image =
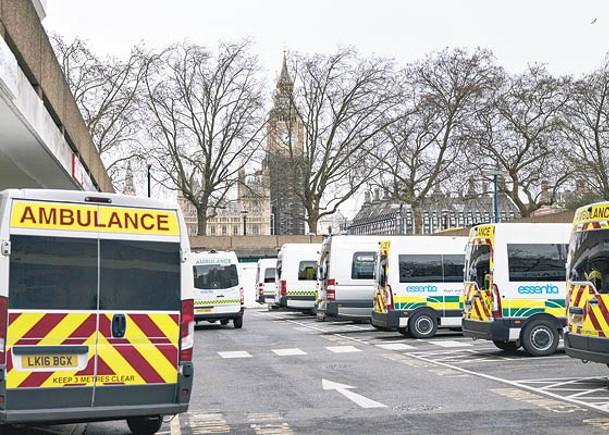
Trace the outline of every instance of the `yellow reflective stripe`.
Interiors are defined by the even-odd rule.
[[[134,376],[134,380],[126,383],[131,384],[145,384],[145,381],[134,368],[123,357],[115,348],[115,346],[110,344],[107,339],[100,334],[98,344],[98,356],[117,374],[128,376]],[[104,383],[98,382],[99,385]]]
[[[152,321],[163,333],[169,339],[172,344],[178,344],[179,340],[180,327],[178,323],[172,319],[171,315],[167,314],[151,314],[149,316]]]

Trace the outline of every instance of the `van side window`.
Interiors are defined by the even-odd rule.
[[[275,275],[276,271],[275,268],[269,268],[265,269],[264,283],[274,283],[275,281]]]
[[[127,308],[131,310],[180,310],[180,264],[181,266],[179,243],[172,243],[128,240],[110,240],[100,239],[100,309],[107,310],[119,310]]]
[[[68,309],[93,310],[97,309],[98,243],[97,239],[91,239],[11,235],[10,273],[9,308],[17,309]]]
[[[531,281],[566,281],[566,271],[565,267],[568,245],[566,244],[508,244],[507,249],[508,254],[509,276],[509,280],[514,282]]]
[[[310,281],[308,280],[316,281],[317,261],[301,261],[299,264],[298,276],[298,280],[305,280]]]
[[[351,279],[374,279],[374,275],[376,260],[376,252],[354,252],[352,260],[352,264]]]
[[[444,282],[449,283],[463,283],[463,273],[465,257],[464,255],[442,255],[443,265],[443,270]]]
[[[443,282],[442,267],[442,260],[441,255],[399,255],[399,267],[400,283],[410,283],[414,282],[418,283],[427,282]]]

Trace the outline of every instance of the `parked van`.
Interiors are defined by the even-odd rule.
[[[256,278],[258,293],[257,301],[262,304],[273,304],[275,300],[275,291],[276,269],[277,259],[259,259],[257,265],[257,271]]]
[[[401,236],[379,242],[374,308],[372,314],[372,325],[384,329],[397,330],[404,335],[409,334],[417,338],[430,338],[436,334],[438,327],[460,327],[462,311],[464,254],[467,241],[467,237],[435,236]]]
[[[500,223],[473,227],[470,232],[466,257],[465,288],[465,306],[463,322],[463,334],[470,337],[491,340],[499,349],[514,350],[522,346],[529,355],[536,356],[550,355],[555,351],[566,322],[565,303],[565,267],[570,229],[570,224],[546,223]]]
[[[213,323],[218,321],[223,325],[227,325],[232,319],[234,328],[239,329],[243,327],[244,303],[244,290],[240,282],[238,260],[235,252],[210,250],[193,254],[194,285],[195,289],[194,302],[194,314],[195,322],[206,321]]]
[[[133,433],[155,433],[161,426],[163,416],[187,411],[193,380],[192,352],[194,339],[193,285],[187,232],[177,204],[160,200],[94,192],[24,189],[0,191],[0,399],[0,423],[44,423],[126,419]]]
[[[328,317],[361,320],[370,320],[372,313],[375,284],[374,278],[378,245],[379,241],[386,236],[334,235],[325,239],[321,246],[318,278],[319,284],[316,306],[317,319],[323,321]]]
[[[317,269],[321,244],[295,243],[287,243],[282,246],[278,254],[276,269],[276,275],[275,306],[302,311],[311,312],[314,310],[315,298],[317,279]]]
[[[575,212],[567,262],[567,326],[564,339],[565,350],[568,356],[586,361],[609,364],[609,223],[609,202],[603,202],[582,207]]]

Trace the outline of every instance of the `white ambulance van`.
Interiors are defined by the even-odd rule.
[[[94,192],[25,189],[0,191],[0,423],[56,423],[125,419],[134,434],[153,434],[161,427],[163,416],[187,411],[193,378],[192,356],[194,335],[192,266],[186,229],[177,204],[160,200]]]
[[[586,205],[577,210],[574,216],[567,263],[567,326],[564,338],[565,351],[568,356],[586,361],[609,364],[609,202]]]
[[[474,338],[491,340],[499,349],[514,350],[522,346],[528,355],[541,356],[554,354],[566,323],[565,292],[567,247],[571,228],[571,224],[549,223],[498,223],[473,227],[470,232],[466,256],[465,289],[463,328],[464,335]]]
[[[374,278],[378,245],[379,241],[387,236],[334,235],[326,238],[321,246],[321,250],[318,275],[319,285],[316,306],[317,319],[322,321],[328,318],[340,318],[358,320],[370,320],[372,313],[375,284]]]
[[[396,330],[405,335],[409,334],[417,338],[430,338],[436,334],[438,327],[459,328],[461,324],[463,293],[463,268],[467,237],[435,236],[401,236],[379,242],[376,282],[377,286],[375,293],[372,320],[373,325],[383,329]]]
[[[270,306],[274,303],[275,297],[276,264],[278,259],[272,258],[258,259],[257,266],[256,280],[258,293],[257,301],[261,304],[268,304]]]
[[[297,243],[287,243],[282,246],[278,254],[276,269],[276,274],[275,305],[281,307],[306,312],[313,312],[315,305],[315,297],[317,281],[317,269],[321,244]]]
[[[194,304],[195,322],[206,321],[213,323],[218,321],[224,326],[232,319],[234,328],[239,329],[243,327],[244,305],[244,290],[240,282],[238,259],[234,251],[209,251],[197,252],[193,254],[194,287],[195,287]]]

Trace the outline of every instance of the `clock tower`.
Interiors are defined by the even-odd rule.
[[[273,234],[278,235],[300,235],[305,233],[305,211],[299,196],[303,179],[302,162],[304,135],[303,125],[295,106],[293,96],[294,84],[288,73],[287,62],[284,54],[282,69],[276,85],[273,107],[269,113],[269,120],[267,130],[267,153],[265,161],[265,168],[267,172],[270,185],[271,215]]]

